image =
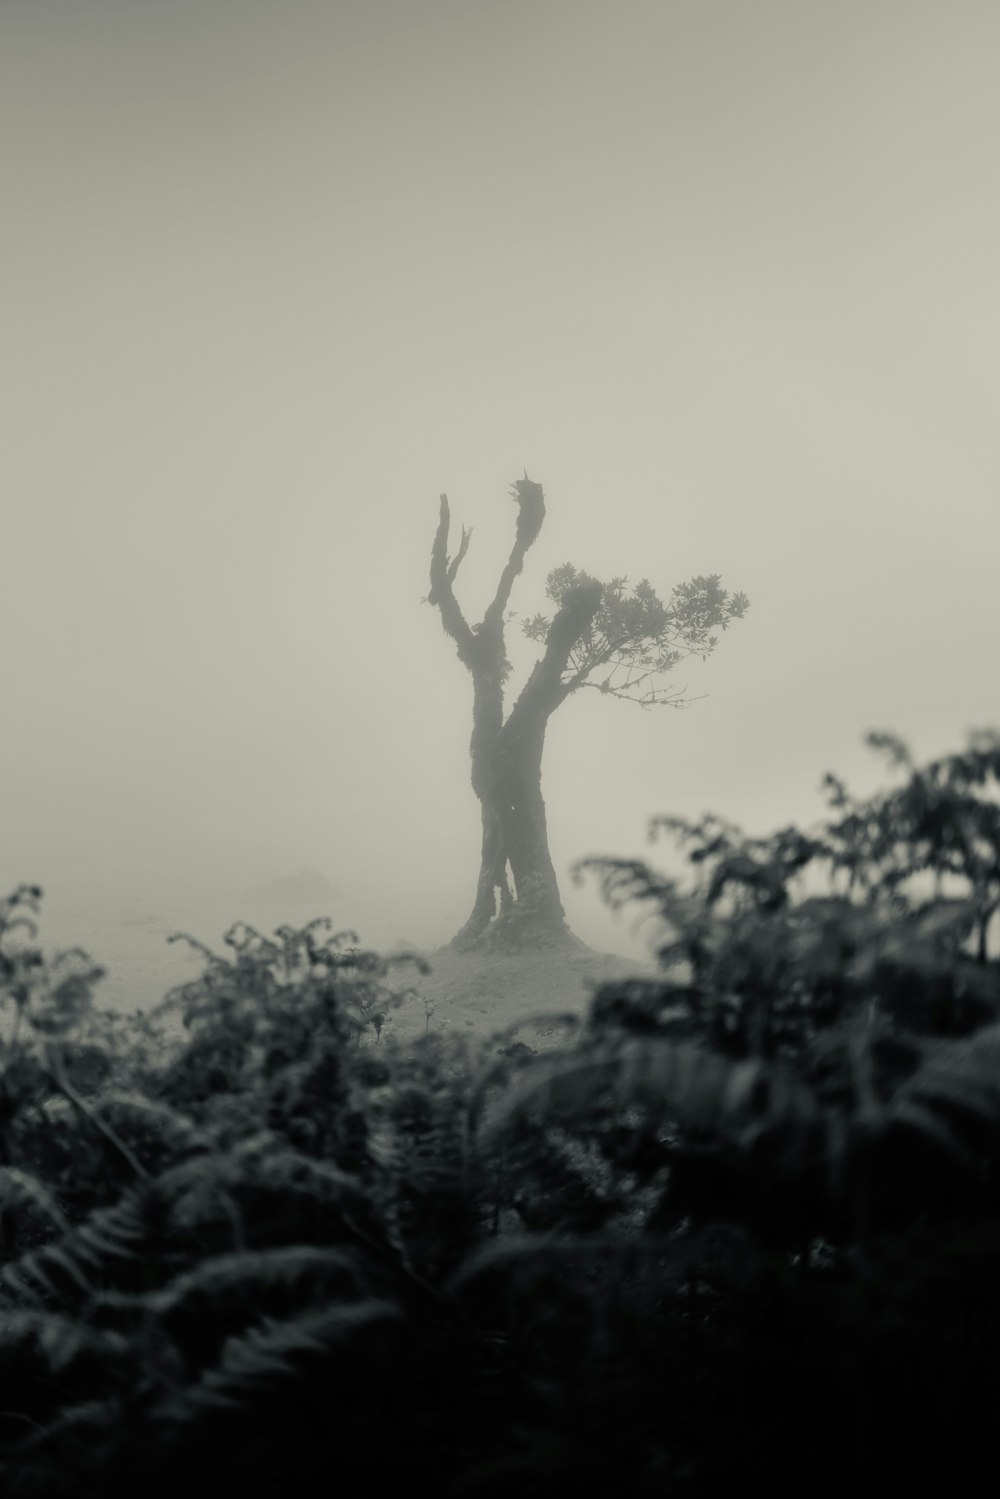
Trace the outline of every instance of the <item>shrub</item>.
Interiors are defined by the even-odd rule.
[[[76,994],[61,1031],[30,1017],[61,1014],[60,1001],[16,999],[24,1032],[7,1054],[6,1095],[18,1100],[6,1136],[0,1371],[9,1389],[0,1435],[8,1492],[45,1496],[132,1484],[314,1493],[363,1470],[366,1486],[425,1482],[444,1495],[484,1496],[510,1490],[716,1493],[725,1485],[766,1481],[772,1493],[838,1492],[848,1483],[966,1482],[988,1458],[1000,1367],[1000,970],[991,945],[1000,887],[997,742],[980,735],[963,753],[918,769],[895,739],[881,735],[903,784],[860,804],[832,779],[825,827],[752,840],[717,819],[657,824],[680,838],[691,876],[670,879],[633,860],[592,863],[611,902],[638,901],[663,923],[658,979],[602,986],[585,1025],[545,1056],[502,1043],[479,1049],[430,1035],[410,1047],[379,1040],[377,1017],[398,1000],[385,961],[317,931],[230,932],[231,959],[206,953],[206,973],[167,1001],[185,1017],[185,1039],[159,1060],[143,1029],[105,1030]],[[10,988],[42,982],[40,962],[5,968]]]

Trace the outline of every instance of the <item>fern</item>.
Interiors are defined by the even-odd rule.
[[[294,1297],[345,1280],[352,1289],[359,1284],[362,1274],[358,1259],[347,1252],[317,1246],[286,1245],[273,1249],[237,1252],[204,1260],[162,1290],[144,1297],[142,1304],[162,1320],[178,1315],[188,1315],[217,1303],[220,1298],[253,1298],[272,1289]]]
[[[129,1438],[121,1397],[112,1395],[104,1398],[87,1398],[67,1404],[54,1419],[36,1430],[10,1454],[0,1458],[0,1472],[6,1481],[4,1490],[15,1499],[67,1499],[81,1491],[81,1483],[111,1467]]]
[[[73,1226],[58,1241],[18,1257],[0,1271],[0,1284],[16,1297],[36,1302],[42,1297],[73,1304],[90,1294],[104,1280],[119,1277],[125,1267],[141,1274],[144,1259],[159,1237],[155,1206],[148,1191],[140,1188],[126,1194],[116,1205],[93,1212],[84,1223]]]
[[[263,1315],[274,1317],[291,1315],[335,1296],[368,1294],[370,1279],[362,1254],[307,1245],[283,1245],[273,1249],[240,1251],[205,1258],[160,1289],[131,1295],[114,1292],[97,1296],[90,1305],[94,1317],[120,1327],[152,1327],[180,1351],[190,1369],[214,1361],[225,1338],[239,1333]]]
[[[335,1359],[342,1362],[349,1347],[357,1359],[360,1342],[399,1322],[399,1311],[389,1302],[373,1299],[306,1311],[289,1320],[265,1319],[260,1326],[226,1342],[218,1365],[206,1372],[197,1384],[176,1394],[163,1403],[156,1414],[160,1420],[184,1427],[219,1410],[244,1411],[260,1407],[282,1386],[299,1384],[316,1376],[317,1368]]]
[[[879,1134],[891,1152],[883,1173],[889,1172],[892,1161],[894,1196],[899,1201],[904,1184],[909,1183],[913,1212],[930,1190],[952,1199],[977,1200],[1000,1211],[1000,1025],[983,1029],[966,1041],[938,1047],[898,1089],[879,1121]]]
[[[63,1210],[53,1193],[33,1175],[17,1167],[11,1166],[0,1166],[0,1212],[17,1214],[19,1210],[26,1209],[38,1215],[57,1229],[65,1230],[68,1226]]]
[[[119,1366],[131,1347],[128,1338],[117,1332],[95,1326],[77,1317],[42,1309],[17,1308],[7,1310],[0,1325],[0,1362],[7,1365],[12,1354],[22,1349],[37,1352],[48,1372],[59,1374],[67,1370],[83,1356],[96,1356],[109,1367]]]
[[[758,1058],[738,1062],[689,1043],[646,1040],[566,1054],[531,1066],[486,1119],[478,1137],[484,1149],[500,1141],[524,1116],[533,1114],[549,1121],[564,1120],[584,1127],[603,1098],[613,1109],[625,1103],[658,1111],[691,1133],[729,1139],[736,1145],[749,1146],[767,1130],[793,1125],[809,1128],[816,1120],[816,1104],[810,1090],[795,1082],[791,1074]]]

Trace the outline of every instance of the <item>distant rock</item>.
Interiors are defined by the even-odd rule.
[[[330,881],[322,874],[312,869],[295,874],[278,878],[265,884],[253,887],[245,892],[245,898],[251,901],[272,906],[328,906],[337,899],[337,891]]]

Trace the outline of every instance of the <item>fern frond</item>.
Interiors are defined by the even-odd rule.
[[[128,1355],[130,1343],[128,1338],[116,1331],[97,1327],[76,1317],[48,1310],[23,1308],[6,1312],[0,1325],[0,1349],[5,1359],[17,1347],[35,1349],[42,1355],[49,1370],[54,1373],[64,1371],[82,1355],[97,1355],[115,1365]]]
[[[107,1466],[113,1472],[122,1441],[123,1407],[119,1395],[77,1402],[63,1408],[52,1421],[31,1433],[0,1467],[0,1476],[7,1480],[10,1494],[27,1499],[68,1499],[75,1493],[104,1491],[106,1486],[99,1482],[92,1488],[89,1479]]]
[[[598,1050],[567,1053],[526,1067],[520,1079],[492,1111],[479,1132],[480,1143],[486,1147],[499,1142],[520,1119],[528,1116],[588,1125],[596,1103],[602,1096],[660,1110],[675,1117],[684,1127],[702,1133],[719,1133],[746,1115],[749,1101],[768,1069],[762,1061],[736,1062],[691,1043],[644,1039]]]
[[[112,1207],[96,1211],[78,1228],[73,1236],[80,1260],[98,1272],[107,1261],[134,1261],[139,1257],[149,1236],[150,1221],[149,1210],[149,1193],[142,1191],[133,1191],[126,1194]]]
[[[933,1137],[958,1157],[987,1142],[1000,1143],[1000,1026],[994,1025],[978,1031],[968,1040],[939,1046],[901,1086],[884,1113],[883,1127],[904,1126]]]
[[[15,1259],[0,1272],[0,1282],[17,1296],[37,1300],[40,1294],[60,1300],[75,1292],[91,1293],[97,1280],[116,1273],[122,1262],[139,1263],[150,1236],[149,1194],[141,1188],[128,1193],[112,1207],[99,1209],[80,1225],[74,1226],[59,1240]]]
[[[149,1333],[151,1329],[182,1357],[189,1369],[215,1362],[223,1342],[265,1317],[287,1317],[334,1298],[371,1294],[363,1256],[340,1250],[295,1244],[263,1249],[249,1249],[211,1256],[160,1289],[138,1293],[103,1292],[90,1303],[91,1313],[104,1324],[131,1330],[140,1325]]]
[[[214,1411],[248,1409],[282,1386],[300,1381],[309,1369],[355,1341],[401,1321],[399,1310],[389,1302],[372,1299],[302,1313],[294,1319],[279,1321],[267,1319],[248,1333],[227,1340],[219,1364],[207,1372],[196,1386],[178,1393],[162,1403],[157,1413],[163,1420],[184,1426]]]
[[[69,1283],[85,1295],[92,1291],[91,1283],[64,1244],[60,1243],[23,1255],[0,1271],[0,1283],[18,1301],[26,1301],[38,1304],[49,1298],[58,1300],[65,1299]]]
[[[538,1061],[525,1068],[516,1083],[484,1113],[478,1124],[477,1141],[480,1148],[489,1150],[503,1143],[512,1131],[527,1118],[558,1120],[581,1120],[588,1117],[596,1099],[617,1087],[622,1071],[621,1051],[606,1050],[598,1053],[561,1053],[551,1060]]]
[[[912,1131],[919,1140],[936,1143],[955,1164],[971,1166],[976,1157],[953,1127],[939,1117],[932,1108],[914,1100],[907,1100],[894,1106],[890,1116],[891,1124]]]
[[[170,1230],[188,1239],[207,1235],[219,1250],[226,1241],[239,1251],[251,1244],[306,1242],[341,1237],[344,1229],[353,1234],[356,1222],[372,1219],[372,1205],[368,1194],[356,1178],[329,1163],[314,1159],[285,1146],[275,1146],[272,1137],[264,1134],[230,1150],[197,1156],[162,1173],[155,1184]]]
[[[0,1171],[0,1208],[16,1210],[24,1206],[34,1210],[58,1228],[65,1230],[68,1226],[66,1217],[52,1192],[32,1174],[14,1166],[1,1166]]]
[[[357,1257],[346,1251],[311,1245],[285,1245],[275,1248],[248,1250],[210,1257],[164,1288],[143,1298],[143,1305],[162,1319],[182,1315],[199,1306],[211,1311],[222,1300],[236,1298],[256,1298],[269,1291],[279,1290],[289,1295],[327,1293],[336,1285],[342,1290],[355,1290],[365,1277]]]
[[[652,1223],[665,1222],[699,1202],[698,1212],[732,1212],[747,1193],[776,1213],[775,1194],[787,1196],[790,1182],[812,1179],[817,1187],[825,1177],[829,1142],[828,1116],[811,1090],[782,1065],[758,1058],[736,1061],[688,1042],[642,1039],[595,1051],[565,1055],[556,1061],[527,1067],[520,1082],[483,1122],[476,1137],[480,1150],[495,1157],[514,1148],[521,1156],[520,1170],[540,1173],[542,1182],[557,1163],[552,1148],[552,1126],[561,1125],[580,1141],[599,1135],[627,1110],[638,1109],[646,1116],[642,1131],[656,1144],[652,1159],[671,1166],[667,1195],[653,1212]],[[625,1210],[628,1196],[602,1186],[600,1175],[585,1169],[582,1179],[593,1201],[587,1209],[600,1220],[606,1209]],[[579,1222],[583,1203],[572,1209]]]

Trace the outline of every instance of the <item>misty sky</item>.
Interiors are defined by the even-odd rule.
[[[130,905],[170,881],[200,899],[309,867],[329,875],[371,940],[443,941],[468,915],[478,860],[478,810],[467,782],[471,687],[432,609],[422,604],[440,490],[475,533],[457,593],[477,619],[492,593],[517,515],[506,490],[523,469],[545,486],[548,518],[511,605],[527,616],[544,606],[545,573],[565,560],[599,575],[647,576],[663,592],[695,573],[716,572],[753,602],[710,662],[676,672],[699,702],[648,713],[583,692],[551,721],[544,781],[556,867],[591,852],[642,852],[649,815],[715,810],[758,831],[820,815],[819,777],[832,768],[866,791],[883,777],[860,738],[871,727],[895,729],[924,757],[959,747],[968,728],[998,723],[1000,290],[1000,9],[987,0],[615,0],[312,0],[0,0],[0,134],[4,705],[0,878],[44,884],[52,916],[87,895]],[[602,933],[597,896],[566,887],[578,929]]]

